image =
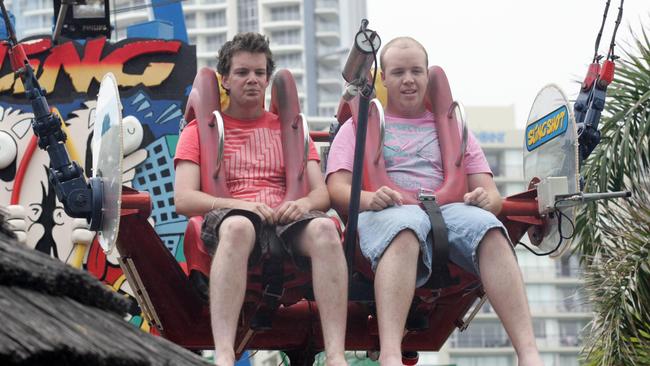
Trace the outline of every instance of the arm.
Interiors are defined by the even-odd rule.
[[[355,140],[355,134],[351,120],[342,125],[337,134],[330,148],[328,163],[327,187],[332,201],[332,205],[340,215],[348,215],[351,191],[352,175]],[[360,196],[360,212],[364,211],[373,210],[377,211],[393,205],[402,203],[402,198],[400,194],[387,187],[381,187],[376,192],[364,191],[362,189]]]
[[[213,209],[220,208],[236,208],[243,209],[255,212],[266,222],[273,223],[273,211],[265,205],[261,203],[243,201],[238,199],[215,197],[200,190],[200,166],[190,161],[178,161],[176,168],[174,198],[175,205],[177,213],[190,217],[195,216],[202,216]]]
[[[311,210],[327,211],[330,207],[330,199],[321,171],[319,164],[315,160],[310,160],[307,165],[306,172],[311,190],[307,196],[297,200],[300,201],[305,202],[306,206]]]
[[[329,175],[327,182],[328,189],[334,208],[341,214],[347,215],[349,207],[352,178],[352,172],[345,170],[339,170]],[[360,197],[360,212],[367,211],[378,211],[390,206],[402,204],[402,198],[400,193],[382,185],[376,192],[364,191],[362,189]]]
[[[348,215],[348,211],[350,198],[352,176],[351,172],[344,170],[339,170],[329,175],[327,179],[327,188],[332,202],[332,206],[339,214]]]
[[[468,180],[469,192],[465,194],[464,199],[466,204],[477,206],[491,212],[496,215],[501,211],[502,205],[502,199],[491,175],[486,173],[479,173],[477,174],[468,174]]]
[[[319,164],[314,160],[309,160],[307,164],[305,172],[311,189],[307,196],[301,198],[294,201],[287,201],[275,209],[276,221],[282,224],[297,220],[304,214],[312,210],[316,210],[326,212],[330,207],[330,199],[321,173]]]

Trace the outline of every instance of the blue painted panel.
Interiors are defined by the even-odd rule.
[[[169,22],[173,25],[173,38],[188,43],[188,36],[181,2],[169,2],[169,0],[151,0],[155,20],[161,20]]]
[[[145,22],[132,25],[127,28],[127,38],[138,38],[161,39],[169,40],[174,39],[174,27],[171,22],[160,20],[152,20],[154,21]]]

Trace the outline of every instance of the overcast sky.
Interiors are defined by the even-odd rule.
[[[516,125],[523,129],[531,105],[540,88],[549,83],[558,84],[572,100],[576,97],[579,86],[575,81],[583,78],[593,57],[595,41],[602,19],[606,0],[509,0],[475,1],[410,0],[388,1],[367,0],[369,28],[378,31],[383,44],[395,37],[406,35],[417,38],[429,52],[429,64],[442,66],[450,81],[453,95],[467,106],[494,106],[515,105]],[[650,36],[650,0],[625,0],[623,20],[617,35],[617,53],[622,54],[621,49],[630,38],[630,25],[639,33],[643,23]],[[602,55],[607,52],[620,0],[612,0],[599,50]]]

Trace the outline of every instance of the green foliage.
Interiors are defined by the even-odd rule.
[[[609,249],[594,257],[586,272],[586,288],[594,308],[595,316],[591,323],[591,327],[584,351],[590,365],[650,365],[650,184],[646,183],[641,185],[640,195],[634,196],[631,200],[620,205],[616,215],[615,224],[602,228],[602,237],[613,238],[608,240]]]
[[[645,30],[636,39],[633,49],[625,52],[622,58],[617,61],[616,78],[608,90],[609,97],[601,126],[602,141],[583,166],[582,173],[585,178],[585,192],[594,192],[630,190],[634,196],[628,200],[601,201],[586,206],[577,217],[576,224],[577,234],[576,249],[583,254],[583,261],[586,267],[586,288],[595,313],[583,353],[587,365],[650,365],[650,131],[650,41]]]

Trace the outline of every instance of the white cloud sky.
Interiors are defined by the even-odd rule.
[[[367,0],[369,27],[378,32],[384,43],[397,36],[411,36],[421,41],[429,53],[430,65],[440,65],[447,72],[455,99],[459,99],[467,106],[495,106],[514,105],[518,128],[523,128],[531,105],[539,89],[550,82],[559,85],[571,99],[575,98],[579,87],[575,80],[582,80],[593,57],[595,40],[601,23],[605,4],[605,0],[548,0],[544,1],[514,0],[471,1],[467,0],[445,1],[410,0],[388,1]],[[625,0],[623,20],[617,35],[618,55],[630,36],[630,25],[639,33],[642,23],[650,36],[650,0]],[[612,0],[599,50],[602,55],[607,52],[620,0]]]

